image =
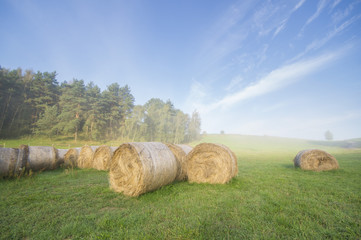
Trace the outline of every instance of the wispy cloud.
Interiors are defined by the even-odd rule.
[[[326,6],[327,4],[327,0],[320,0],[318,4],[316,12],[308,19],[305,25],[307,26],[309,24],[315,20],[321,13]]]
[[[226,91],[230,91],[234,90],[235,87],[236,89],[243,80],[243,77],[239,75],[235,77],[234,77],[226,87],[225,89]]]
[[[327,33],[325,37],[321,39],[317,39],[313,41],[308,45],[307,46],[305,50],[292,59],[290,60],[292,61],[296,60],[302,57],[311,51],[319,49],[336,36],[338,35],[355,22],[361,18],[361,15],[357,15],[346,21],[337,27],[336,27],[331,31]]]
[[[306,0],[300,0],[297,4],[289,13],[286,17],[286,18],[282,20],[276,28],[275,32],[274,30],[273,38],[277,36],[282,30],[284,30],[286,25],[290,18],[292,14],[296,11],[304,4]]]
[[[293,8],[292,12],[293,12],[299,9],[306,1],[307,0],[300,0],[297,5]]]
[[[334,1],[331,8],[333,9],[334,8],[342,1],[340,0],[334,0]]]
[[[350,15],[355,8],[356,5],[361,3],[361,1],[354,1],[356,2],[351,2],[348,6],[341,10],[341,9],[336,11],[332,16],[333,21],[336,23],[338,23],[343,20]]]
[[[328,0],[320,0],[318,3],[316,11],[311,17],[309,17],[304,25],[301,29],[298,35],[298,37],[300,37],[302,36],[304,32],[306,27],[319,17],[322,12],[326,6]]]
[[[287,19],[284,19],[276,29],[273,35],[273,39],[275,37],[284,29],[289,18],[285,18]]]
[[[195,76],[198,79],[205,79],[202,81],[216,81],[224,78],[231,68],[235,68],[235,64],[239,66],[239,56],[247,55],[245,61],[247,66],[238,67],[244,69],[248,69],[260,65],[267,57],[266,52],[263,53],[259,60],[258,52],[249,52],[248,47],[253,41],[257,40],[268,44],[271,38],[276,36],[284,30],[290,17],[296,11],[305,3],[305,0],[300,0],[295,4],[275,4],[271,2],[265,2],[258,4],[254,1],[240,1],[230,6],[218,20],[211,29],[209,29],[196,60],[197,72]]]
[[[260,96],[280,89],[294,82],[308,74],[314,72],[319,69],[323,66],[335,59],[339,55],[336,53],[332,53],[330,54],[326,54],[321,56],[306,60],[297,62],[289,65],[286,65],[274,70],[267,75],[256,83],[245,88],[233,94],[227,95],[220,100],[212,104],[204,106],[203,111],[206,112],[212,111],[219,108],[224,108],[229,107],[244,100]]]

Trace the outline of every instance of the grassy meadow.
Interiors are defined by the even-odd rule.
[[[221,143],[231,148],[238,157],[239,175],[226,185],[192,184],[185,182],[174,183],[136,198],[126,197],[109,189],[107,172],[88,169],[62,169],[34,174],[18,179],[0,180],[0,239],[322,239],[361,239],[361,148],[345,148],[345,142],[332,143],[270,137],[231,135],[206,135],[200,142],[209,142]],[[333,154],[339,163],[341,169],[327,172],[313,172],[294,169],[292,160],[300,149],[318,148]],[[6,141],[6,147],[15,147],[19,145],[19,140]],[[59,147],[63,142],[31,145],[53,145]],[[193,147],[199,142],[192,142]],[[100,143],[89,143],[96,145]]]

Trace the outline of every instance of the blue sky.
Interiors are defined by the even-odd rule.
[[[361,138],[361,0],[286,0],[282,1],[250,0],[235,1],[189,0],[175,1],[169,0],[135,1],[66,0],[62,1],[0,0],[0,63],[2,67],[14,69],[18,67],[42,71],[57,71],[59,82],[75,78],[93,82],[103,89],[115,81],[122,85],[128,84],[138,104],[143,104],[152,97],[171,100],[177,107],[190,114],[195,108],[201,115],[203,132],[218,133],[223,130],[227,133],[265,135],[311,139],[323,139],[325,130],[330,130],[336,139]]]

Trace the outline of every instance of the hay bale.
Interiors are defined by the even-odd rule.
[[[324,151],[316,149],[306,149],[308,150],[303,150],[298,153],[294,159],[294,165],[295,167],[299,167],[304,170],[323,171],[331,170],[340,168],[339,167],[339,165],[335,157],[328,153]]]
[[[73,168],[77,167],[78,157],[81,150],[81,148],[72,148],[74,149],[69,149],[65,155],[64,156],[64,165],[62,165],[66,168]]]
[[[57,158],[57,151],[58,150],[53,147],[49,146],[29,146],[29,152],[27,160],[27,168],[30,170],[34,171],[51,170],[55,169],[59,166]]]
[[[186,159],[187,154],[192,150],[192,147],[185,145],[167,144],[168,148],[171,150],[174,155],[177,162],[177,174],[175,180],[180,181],[181,181],[185,180],[187,176],[186,173],[185,165]]]
[[[0,148],[0,178],[3,177],[10,177],[14,174],[18,158],[19,149],[13,148]]]
[[[177,173],[177,165],[176,160],[173,154],[165,144],[157,142],[140,142],[138,143],[127,143],[123,144],[115,151],[111,161],[109,176],[110,187],[117,192],[121,192],[129,196],[136,196],[157,189],[174,181]]]
[[[194,148],[190,146],[185,144],[175,144],[178,146],[184,151],[186,155]]]
[[[26,170],[27,161],[29,153],[29,146],[27,145],[20,145],[18,149],[18,154],[17,163],[14,171],[14,176],[19,176],[23,174]]]
[[[206,143],[201,143],[194,148],[187,156],[186,164],[186,168],[188,179],[191,182],[201,183],[222,184],[226,183],[232,179],[232,177],[236,176],[238,172],[237,159],[235,155],[229,148],[225,146],[220,144]]]
[[[108,171],[110,168],[111,159],[115,150],[118,149],[115,147],[103,146],[99,146],[94,153],[93,158],[93,168],[97,169],[98,170],[104,170]]]
[[[64,163],[65,154],[67,153],[69,149],[57,149],[57,156],[58,164],[59,166]]]
[[[96,150],[99,147],[97,146],[90,146],[86,145],[82,147],[78,157],[78,167],[81,168],[92,168],[93,166],[92,159],[93,161],[93,155]]]
[[[29,150],[27,145],[20,145],[19,148],[0,148],[0,178],[3,177],[14,177],[22,175],[25,171]]]

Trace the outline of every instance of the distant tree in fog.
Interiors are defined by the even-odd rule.
[[[333,135],[331,131],[327,130],[324,135],[326,140],[330,141],[333,140]]]

